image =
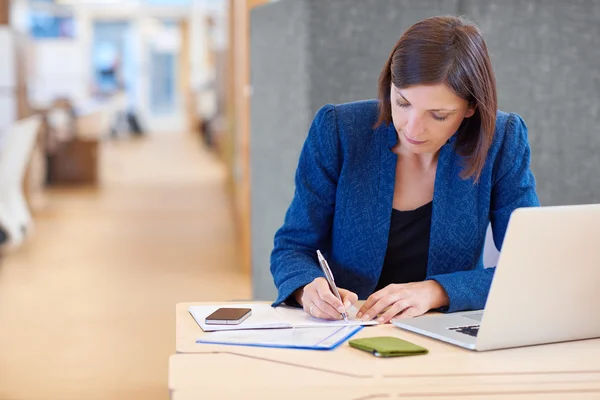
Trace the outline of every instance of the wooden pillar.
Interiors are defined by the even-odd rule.
[[[0,0],[0,25],[9,25],[10,7],[10,0]]]
[[[184,20],[179,22],[181,37],[181,44],[178,70],[179,68],[179,90],[183,103],[183,109],[185,110],[188,130],[194,132],[196,128],[194,92],[191,86],[190,55],[190,25],[188,20]]]
[[[229,58],[228,117],[230,124],[231,153],[230,164],[232,191],[234,198],[235,210],[240,242],[241,265],[244,271],[251,273],[251,227],[250,214],[251,210],[250,197],[250,128],[250,51],[249,47],[250,27],[250,12],[252,8],[269,2],[271,0],[229,0],[229,48],[230,54]]]
[[[10,7],[10,0],[0,0],[0,25],[9,25]]]

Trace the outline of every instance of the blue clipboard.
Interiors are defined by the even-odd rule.
[[[337,326],[339,327],[315,328],[291,328],[247,330],[225,331],[206,333],[201,338],[197,339],[196,343],[203,344],[210,344],[278,348],[312,350],[333,350],[339,346],[362,329],[364,326]]]

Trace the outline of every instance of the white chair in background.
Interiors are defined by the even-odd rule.
[[[71,125],[71,118],[67,110],[63,108],[54,108],[47,113],[47,120],[49,128],[53,131],[52,135],[59,141],[67,141],[72,139],[73,133],[73,129]]]
[[[1,246],[10,249],[19,246],[33,227],[32,219],[23,191],[25,173],[31,153],[35,145],[37,136],[40,130],[41,122],[41,117],[34,116],[16,122],[9,128],[5,135],[5,139],[0,157],[0,228],[6,232],[8,241]]]
[[[128,98],[126,92],[122,92],[117,94],[113,100],[112,109],[113,114],[111,124],[111,135],[114,131],[115,136],[124,131],[129,131],[129,126],[127,120],[127,114],[129,106]]]

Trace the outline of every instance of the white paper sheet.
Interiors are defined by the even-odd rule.
[[[274,308],[267,304],[258,304],[254,303],[246,304],[230,304],[203,306],[190,306],[189,311],[204,332],[255,329],[292,328],[322,328],[348,326],[377,325],[377,322],[371,321],[364,322],[356,318],[357,309],[353,307],[348,310],[349,322],[347,323],[343,320],[331,321],[314,318],[307,314],[301,309],[292,307],[282,306]],[[221,307],[252,308],[252,315],[238,325],[210,325],[205,323],[205,318],[212,313]]]
[[[207,332],[229,330],[259,329],[278,328],[290,328],[291,326],[268,304],[233,304],[229,304],[204,306],[190,306],[189,311],[203,331]],[[205,318],[221,307],[232,308],[250,308],[252,312],[251,316],[238,325],[221,325],[205,324]]]
[[[199,343],[252,346],[265,347],[290,348],[325,350],[329,350],[335,348],[357,332],[363,327],[360,326],[346,326],[342,327],[329,327],[317,329],[307,328],[280,329],[274,330],[245,330],[214,332],[203,335],[196,343]]]
[[[312,328],[319,327],[317,328],[340,326],[351,326],[376,325],[377,321],[369,321],[365,322],[355,317],[358,311],[354,306],[347,310],[348,320],[347,324],[344,320],[325,320],[312,317],[301,309],[285,306],[275,307],[274,309],[279,315],[293,327],[298,328]]]

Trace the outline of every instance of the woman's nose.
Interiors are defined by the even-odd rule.
[[[420,118],[416,116],[412,117],[409,117],[406,127],[405,131],[406,133],[411,139],[418,140],[421,135],[423,131],[423,126],[422,122]]]

